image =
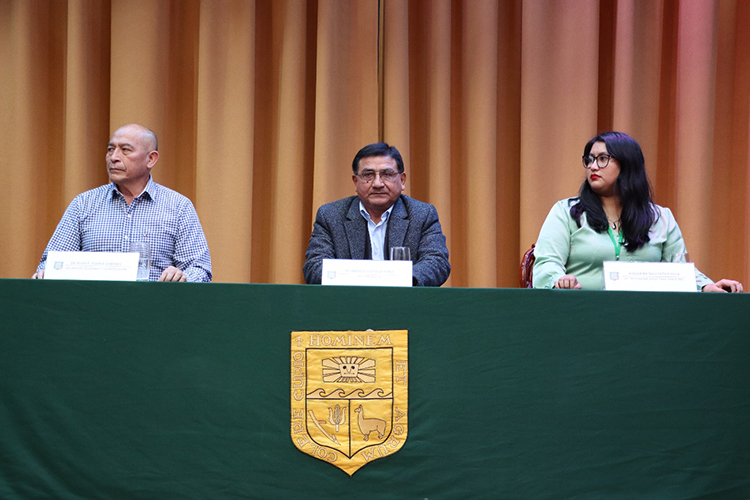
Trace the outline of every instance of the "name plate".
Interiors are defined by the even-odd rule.
[[[604,277],[604,288],[608,290],[629,291],[673,291],[696,292],[695,267],[693,263],[641,262],[605,261],[603,265]]]
[[[47,258],[44,279],[71,280],[129,281],[136,281],[139,257],[139,253],[135,252],[122,253],[118,252],[71,252],[49,251]]]
[[[370,286],[398,286],[405,287],[412,286],[412,261],[407,260],[389,261],[334,259],[323,259],[322,276],[322,285]]]

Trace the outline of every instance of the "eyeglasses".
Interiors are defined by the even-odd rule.
[[[371,170],[367,170],[360,174],[356,174],[359,179],[366,183],[370,183],[374,181],[376,177],[380,177],[381,181],[386,182],[390,182],[394,181],[399,177],[400,173],[396,171],[392,170],[385,170],[377,172]]]
[[[607,167],[611,158],[613,158],[613,156],[607,153],[603,153],[597,156],[589,154],[582,157],[584,169],[590,169],[595,160],[599,169],[603,169]]]

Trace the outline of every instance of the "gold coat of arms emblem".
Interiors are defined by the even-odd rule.
[[[408,337],[406,329],[382,331],[291,332],[291,438],[300,451],[338,467],[351,476],[361,467],[375,460],[389,456],[401,449],[407,439],[408,421]]]

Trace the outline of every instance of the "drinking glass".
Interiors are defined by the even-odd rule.
[[[409,247],[390,247],[390,260],[411,260],[410,249]]]
[[[137,275],[137,281],[149,281],[151,257],[149,241],[135,241],[131,243],[130,251],[139,253],[139,257]]]

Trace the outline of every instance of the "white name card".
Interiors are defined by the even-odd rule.
[[[49,251],[47,258],[44,279],[71,280],[129,281],[136,281],[139,257],[139,253],[135,252],[120,253],[116,252],[71,252]]]
[[[405,260],[391,261],[358,260],[338,259],[323,259],[322,276],[322,285],[372,286],[398,286],[405,287],[412,286],[412,261]]]
[[[694,263],[641,262],[605,261],[603,265],[604,277],[604,288],[608,290],[631,291],[674,291],[697,292]]]

